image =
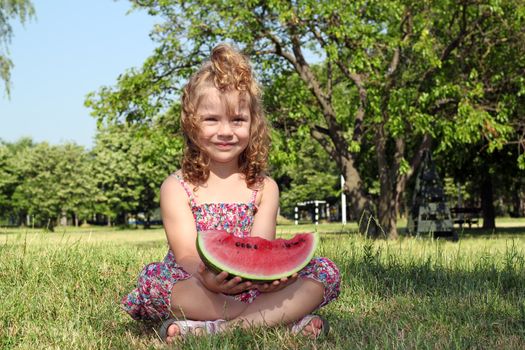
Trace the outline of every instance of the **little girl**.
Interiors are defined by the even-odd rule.
[[[211,229],[224,230],[238,237],[257,236],[271,240],[275,238],[279,196],[277,184],[266,175],[269,135],[261,104],[260,89],[254,79],[251,67],[246,58],[228,45],[219,45],[213,49],[210,59],[191,78],[183,90],[181,121],[186,146],[181,169],[167,178],[161,186],[161,211],[169,249],[164,261],[148,264],[140,273],[137,286],[122,302],[124,309],[136,320],[164,320],[159,335],[167,342],[187,334],[215,333],[232,327],[271,326],[290,323],[292,331],[314,338],[329,331],[327,320],[310,313],[333,300],[339,295],[339,271],[333,262],[325,258],[315,258],[298,274],[266,284],[253,284],[238,277],[230,278],[226,272],[215,274],[205,268],[198,255],[195,244],[197,232]]]

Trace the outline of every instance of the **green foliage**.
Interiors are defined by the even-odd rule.
[[[329,199],[334,202],[340,192],[339,185],[339,176],[335,175],[337,171],[334,162],[328,159],[318,144],[313,142],[307,133],[300,138],[297,135],[294,139],[287,138],[285,134],[280,134],[274,130],[272,137],[272,150],[270,156],[271,169],[270,174],[277,182],[281,190],[280,207],[280,214],[286,217],[293,217],[294,206],[299,202],[314,200],[324,200]]]
[[[28,224],[53,228],[63,218],[73,219],[75,224],[91,220],[97,215],[103,215],[113,220],[118,219],[120,224],[127,224],[125,215],[143,213],[148,221],[159,206],[159,189],[162,182],[170,173],[177,169],[182,149],[182,139],[168,132],[173,124],[170,111],[157,121],[163,125],[153,124],[149,127],[139,126],[113,126],[98,130],[95,148],[89,152],[82,147],[72,144],[67,144],[55,146],[44,143],[35,144],[29,139],[22,139],[16,143],[0,143],[0,220],[17,225],[26,223],[26,217],[30,216],[32,221]]]
[[[7,95],[9,97],[10,87],[10,74],[13,64],[8,56],[7,45],[9,44],[13,34],[10,21],[18,19],[23,24],[28,20],[34,16],[34,9],[30,0],[9,0],[0,2],[0,79],[4,81]]]
[[[59,217],[74,213],[85,217],[88,213],[92,212],[93,194],[94,184],[88,170],[88,160],[86,152],[82,147],[72,144],[67,144],[59,146],[51,146],[45,142],[33,146],[21,148],[11,159],[11,164],[5,167],[4,169],[17,175],[18,181],[10,199],[13,211],[20,216],[27,214],[31,215],[38,225],[45,225],[51,228],[56,225]]]
[[[10,211],[12,207],[10,199],[18,182],[17,174],[13,171],[12,160],[13,162],[11,151],[6,145],[0,143],[0,212],[6,212]]]
[[[159,189],[162,182],[169,174],[177,169],[182,149],[182,140],[178,137],[174,137],[158,126],[148,128],[139,126],[114,125],[103,129],[99,129],[96,138],[96,143],[93,153],[92,171],[97,185],[96,212],[114,218],[119,215],[143,213],[149,218],[154,210],[158,208],[159,198]]]
[[[297,77],[290,72],[284,72],[265,87],[272,94],[265,94],[264,102],[268,119],[273,123],[272,138],[272,146],[270,155],[271,175],[278,183],[281,191],[280,210],[281,215],[292,218],[295,205],[299,202],[314,200],[334,200],[339,194],[339,178],[335,162],[331,160],[323,149],[312,137],[310,133],[310,126],[321,121],[319,110],[311,100],[311,96]]]
[[[521,154],[518,158],[518,165],[520,170],[525,170],[525,153]]]

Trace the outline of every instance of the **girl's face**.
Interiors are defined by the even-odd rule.
[[[237,166],[238,158],[248,145],[250,133],[251,117],[248,99],[243,97],[236,91],[222,93],[214,87],[206,87],[197,109],[197,116],[200,117],[200,130],[198,138],[200,146],[208,155],[212,162],[223,163],[228,163],[233,162]]]

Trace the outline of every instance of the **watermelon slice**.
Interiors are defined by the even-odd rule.
[[[203,231],[198,234],[197,241],[197,249],[201,259],[207,267],[216,272],[226,271],[231,275],[240,277],[246,280],[257,282],[270,281],[293,275],[307,265],[312,258],[318,243],[318,235],[313,233],[301,233],[288,240],[280,238],[271,241],[257,237],[240,238],[223,231]]]

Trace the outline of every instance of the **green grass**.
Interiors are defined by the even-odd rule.
[[[491,349],[525,349],[525,229],[519,221],[515,226],[509,219],[509,227],[491,232],[474,229],[464,231],[458,244],[443,240],[403,237],[396,241],[371,241],[353,233],[353,227],[330,224],[317,226],[322,238],[319,255],[327,256],[336,262],[342,273],[342,292],[339,299],[320,312],[330,320],[332,330],[328,338],[317,343],[291,336],[283,328],[239,331],[212,337],[191,338],[176,344],[171,348],[206,349],[431,349],[468,348]],[[53,233],[20,229],[0,229],[0,349],[166,349],[154,333],[158,325],[135,322],[119,309],[119,302],[122,296],[133,288],[137,274],[144,264],[162,259],[167,249],[162,229],[130,230],[84,228],[63,230],[59,228]],[[280,235],[315,230],[314,225],[287,225],[277,227]]]

